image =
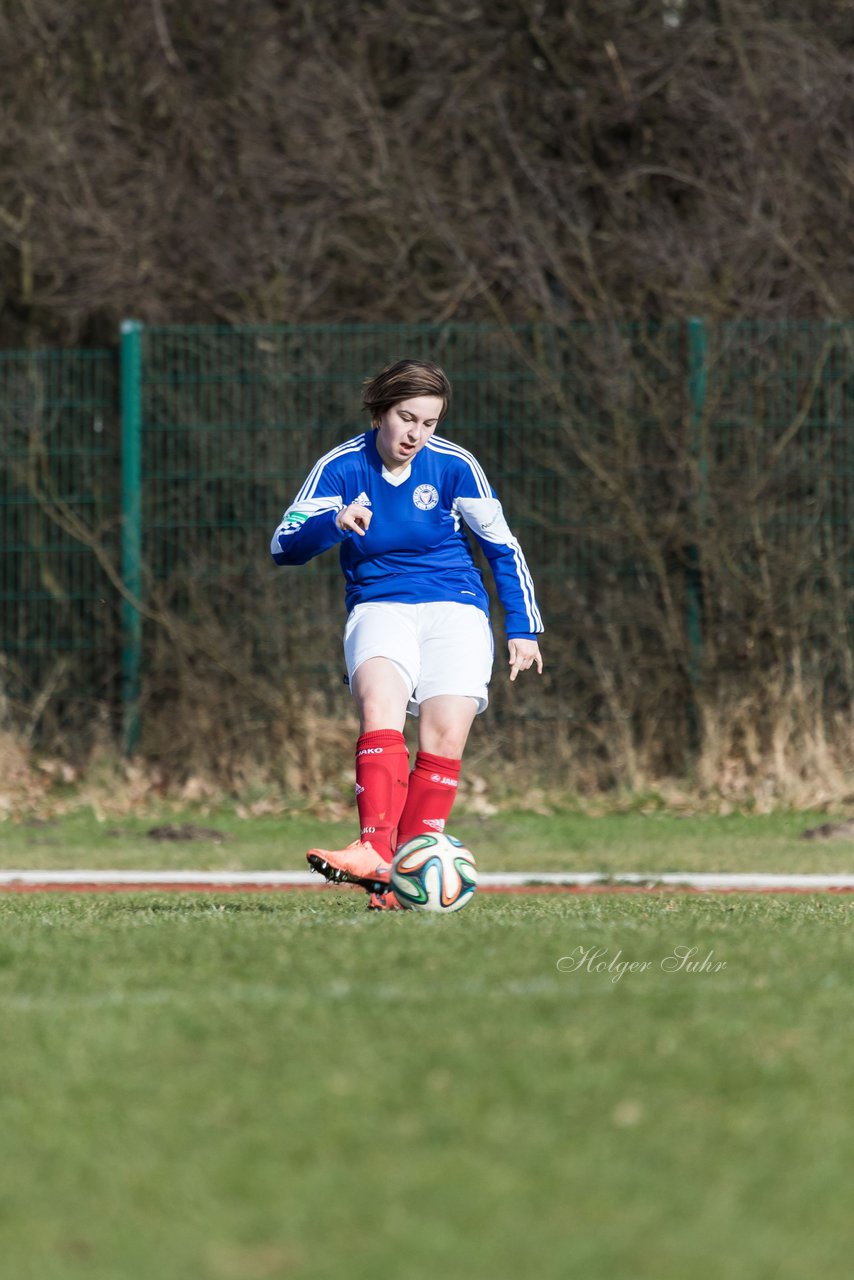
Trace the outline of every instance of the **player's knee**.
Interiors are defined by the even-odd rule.
[[[380,729],[400,727],[398,722],[405,720],[405,704],[401,705],[401,699],[378,691],[371,691],[357,698],[357,703],[362,733]]]
[[[462,757],[468,734],[467,729],[464,733],[458,726],[431,725],[422,727],[422,731],[419,736],[419,745],[421,749],[430,753],[454,759],[458,759]]]

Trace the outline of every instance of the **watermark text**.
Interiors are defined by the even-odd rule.
[[[666,973],[712,974],[724,971],[727,966],[726,961],[716,958],[714,951],[696,946],[676,945],[664,956],[657,959],[632,959],[624,956],[622,949],[612,952],[605,948],[579,945],[568,954],[560,957],[555,964],[559,972],[567,974],[605,974],[614,983],[620,982],[626,974],[646,973],[656,969]]]

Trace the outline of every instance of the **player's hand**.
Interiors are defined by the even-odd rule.
[[[543,662],[537,641],[521,639],[512,639],[508,641],[510,669],[510,680],[514,681],[519,671],[527,670],[536,664],[538,673],[542,675],[543,667]]]
[[[352,503],[338,512],[335,522],[339,529],[343,531],[357,533],[360,537],[364,536],[371,522],[373,514],[371,510],[357,503]]]

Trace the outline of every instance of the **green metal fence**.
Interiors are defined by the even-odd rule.
[[[266,556],[270,532],[319,453],[365,425],[358,408],[361,380],[402,355],[436,359],[449,371],[455,394],[446,432],[478,454],[500,495],[531,564],[548,627],[548,678],[514,690],[513,717],[583,726],[594,746],[612,734],[682,719],[686,744],[697,727],[688,710],[771,659],[787,660],[785,635],[833,675],[838,700],[854,694],[848,644],[854,555],[854,324],[709,324],[695,320],[652,325],[492,326],[123,326],[119,351],[1,354],[3,581],[2,650],[8,696],[44,710],[50,692],[123,706],[126,745],[137,743],[141,719],[166,707],[174,681],[165,618],[181,619],[223,666],[238,664],[247,680],[301,680],[333,700],[341,696],[340,626],[344,600],[334,556],[293,571],[276,570]],[[508,705],[497,683],[494,708],[499,720]],[[124,581],[122,593],[107,570],[112,563]]]
[[[0,656],[3,694],[31,715],[51,718],[59,699],[65,723],[92,718],[93,704],[114,705],[118,691],[116,676],[120,642],[115,593],[96,550],[116,560],[118,433],[117,391],[118,375],[115,351],[0,352],[0,519],[3,525],[0,552]]]

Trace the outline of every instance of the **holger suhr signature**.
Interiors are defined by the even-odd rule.
[[[624,958],[622,948],[611,954],[606,947],[586,947],[579,944],[572,952],[559,958],[556,965],[559,972],[570,974],[574,973],[607,974],[613,983],[620,981],[626,973],[644,973],[656,968],[667,973],[679,972],[696,974],[719,973],[727,968],[726,961],[715,958],[713,948],[702,954],[699,946],[676,945],[666,956],[657,960],[631,960]]]

